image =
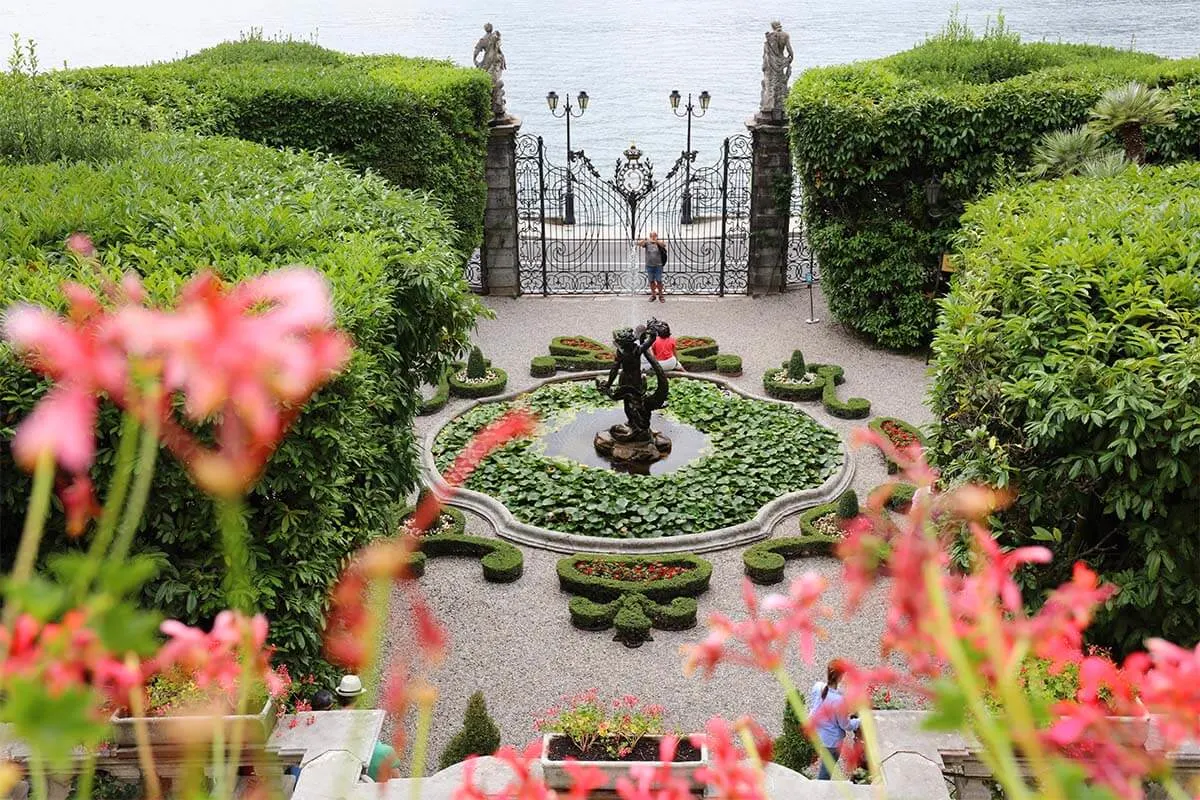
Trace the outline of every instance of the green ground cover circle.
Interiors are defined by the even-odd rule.
[[[675,471],[664,475],[638,476],[590,467],[566,459],[545,457],[536,439],[510,443],[485,459],[464,485],[501,501],[519,521],[572,534],[617,538],[649,538],[696,533],[738,524],[752,519],[764,505],[782,495],[819,486],[840,468],[843,458],[838,435],[794,407],[741,397],[717,384],[699,380],[672,379],[667,409],[660,411],[709,435],[711,452]],[[507,410],[520,404],[537,412],[546,431],[568,423],[576,412],[612,406],[589,382],[566,382],[546,385],[510,401],[480,404],[451,421],[434,437],[433,454],[439,470],[445,470],[475,432]]]

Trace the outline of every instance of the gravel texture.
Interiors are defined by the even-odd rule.
[[[535,737],[533,719],[564,695],[594,686],[610,696],[634,694],[668,708],[668,722],[684,732],[699,730],[709,717],[752,715],[775,734],[780,730],[784,695],[772,679],[749,668],[722,666],[713,677],[683,676],[680,646],[703,639],[705,626],[682,632],[652,631],[654,640],[632,650],[612,640],[613,632],[583,632],[569,625],[568,594],[559,591],[555,567],[559,555],[523,546],[526,567],[520,581],[504,585],[484,583],[477,559],[432,558],[421,584],[433,609],[450,633],[448,658],[430,678],[440,691],[432,729],[429,768],[434,769],[442,748],[459,728],[469,694],[481,688],[505,743],[523,745]],[[552,336],[578,334],[608,342],[612,328],[637,324],[652,315],[669,322],[674,334],[714,336],[723,352],[743,357],[744,375],[731,382],[760,394],[762,372],[783,362],[799,347],[808,361],[839,364],[846,372],[838,397],[863,396],[872,402],[872,416],[894,416],[921,426],[932,418],[923,401],[928,383],[923,353],[903,356],[868,345],[832,320],[818,291],[815,300],[820,323],[809,325],[808,291],[798,290],[785,295],[760,298],[668,298],[665,304],[648,305],[644,297],[483,298],[496,318],[479,321],[476,341],[495,365],[509,372],[511,391],[539,383],[527,374],[531,357],[545,354]],[[789,562],[788,578],[813,569],[829,580],[828,605],[837,612],[826,622],[826,637],[818,641],[814,665],[792,661],[792,676],[804,691],[823,674],[823,665],[832,657],[848,657],[864,664],[877,664],[885,610],[882,590],[869,593],[852,619],[844,619],[839,565],[834,559],[818,558]],[[741,548],[704,555],[714,566],[710,590],[699,598],[701,619],[715,612],[743,618]],[[857,450],[854,487],[861,496],[888,477],[881,455]],[[385,635],[385,652],[410,653],[412,637],[401,592]],[[820,422],[844,435],[867,422],[841,420],[826,414],[818,401],[797,404]],[[458,413],[469,401],[452,400],[445,410],[416,422],[419,437]],[[468,512],[468,534],[495,536],[488,522]],[[798,534],[798,518],[793,515],[776,526],[773,536]],[[787,589],[785,584],[754,589],[759,596]],[[411,737],[416,722],[411,714],[403,723]],[[389,735],[397,721],[389,720],[384,735]]]

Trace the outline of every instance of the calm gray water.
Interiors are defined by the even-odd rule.
[[[171,59],[260,26],[265,35],[288,34],[347,52],[390,52],[452,59],[467,64],[483,23],[490,20],[501,31],[509,69],[506,79],[510,109],[524,119],[523,130],[544,135],[554,154],[563,151],[563,121],[551,119],[543,98],[551,88],[561,94],[586,90],[593,100],[586,114],[572,125],[572,147],[584,149],[605,172],[632,139],[663,168],[684,149],[685,121],[673,118],[666,98],[671,90],[713,93],[709,115],[695,123],[693,142],[704,162],[715,158],[722,138],[741,131],[758,103],[763,34],[772,18],[781,18],[797,52],[794,70],[880,56],[911,47],[944,25],[954,4],[945,0],[858,0],[785,2],[760,0],[503,0],[207,0],[0,0],[0,36],[15,32],[36,39],[43,66],[132,64]],[[1200,53],[1200,0],[960,0],[960,13],[977,29],[1001,6],[1009,24],[1029,39],[1109,44],[1178,57]]]

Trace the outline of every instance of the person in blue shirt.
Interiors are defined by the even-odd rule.
[[[818,682],[813,686],[808,699],[809,716],[815,721],[815,726],[819,739],[832,755],[835,762],[839,759],[843,743],[847,734],[858,731],[860,723],[857,717],[848,715],[844,696],[837,688],[845,672],[840,660],[836,659],[828,663],[826,683]],[[830,780],[831,776],[824,762],[820,762],[816,780]]]

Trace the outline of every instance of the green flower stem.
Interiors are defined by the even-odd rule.
[[[245,714],[250,692],[251,683],[256,680],[251,671],[253,641],[248,625],[243,633],[240,659],[240,670],[237,699],[234,710],[235,718]],[[242,749],[244,744],[245,728],[241,719],[235,719],[232,728],[230,748],[224,767],[227,771],[227,784],[231,797],[236,790],[237,780],[237,771],[241,761]],[[219,719],[217,723],[218,728],[224,728],[222,723]]]
[[[97,755],[94,749],[89,749],[86,753],[83,766],[83,770],[81,771],[74,796],[76,800],[91,800],[92,795]]]
[[[89,590],[112,540],[120,511],[125,501],[133,471],[137,440],[140,424],[134,415],[126,413],[123,418],[122,430],[117,451],[113,476],[108,488],[106,500],[86,560],[75,581],[74,592],[76,604],[82,602]]]
[[[1174,777],[1168,776],[1160,780],[1160,783],[1164,788],[1171,800],[1193,800],[1192,795],[1180,785]]]
[[[162,790],[154,764],[153,755],[148,729],[145,720],[145,711],[143,694],[138,691],[129,692],[130,710],[134,717],[133,722],[137,753],[148,800],[162,800]],[[131,653],[126,658],[126,666],[133,670],[139,668],[140,663],[136,655]]]
[[[832,780],[839,782],[848,780],[830,751],[823,743],[815,732],[810,734],[807,729],[809,718],[808,710],[800,695],[799,691],[785,669],[781,666],[774,671],[775,677],[785,691],[788,702],[802,729],[813,745],[821,762],[829,772]],[[849,797],[849,792],[845,789],[844,794]]]
[[[159,445],[158,439],[159,427],[156,417],[151,416],[142,431],[138,457],[134,470],[132,492],[126,505],[114,546],[107,559],[107,563],[110,568],[119,569],[128,555],[133,539],[142,517],[154,474]]]
[[[421,787],[427,754],[434,702],[434,696],[432,691],[426,691],[422,696],[419,707],[419,713],[417,727],[414,738],[414,744],[410,776],[412,780],[411,785],[411,800],[420,800]],[[425,699],[426,694],[429,699]]]
[[[228,777],[226,769],[226,759],[227,755],[225,747],[224,726],[219,724],[214,727],[211,755],[212,759],[213,791],[213,797],[222,800],[232,797],[232,787],[227,792],[227,785]]]
[[[370,621],[369,638],[367,644],[365,662],[368,666],[364,687],[368,698],[378,698],[382,689],[383,675],[383,664],[380,655],[380,645],[385,624],[390,615],[390,605],[392,593],[392,582],[385,578],[372,578],[368,591],[368,612]]]
[[[872,783],[876,788],[876,793],[881,799],[884,795],[882,779],[882,767],[879,759],[878,730],[869,704],[865,704],[859,710],[860,729],[864,744],[864,748]]]
[[[924,564],[923,573],[926,590],[929,595],[933,612],[932,619],[936,629],[935,633],[945,647],[956,678],[966,697],[976,731],[984,745],[981,758],[1004,788],[1010,800],[1035,800],[1023,780],[1010,742],[998,728],[986,709],[981,688],[974,674],[970,660],[954,632],[947,599],[944,594],[938,564],[932,559]]]
[[[981,622],[987,641],[987,646],[999,687],[1005,715],[1009,722],[1009,730],[1030,763],[1031,768],[1038,781],[1039,789],[1048,800],[1065,800],[1037,734],[1037,728],[1028,700],[1015,677],[1020,661],[1014,664],[1006,663],[1000,632],[1000,620],[994,607],[989,607],[982,616]],[[1018,651],[1023,655],[1027,648],[1019,646]]]
[[[39,757],[34,756],[28,761],[30,772],[32,795],[35,800],[48,800],[48,784],[46,766],[43,760]]]
[[[53,453],[47,449],[39,455],[35,468],[33,487],[20,542],[9,582],[11,588],[16,588],[27,582],[32,575],[49,507],[55,469]],[[10,626],[20,610],[20,602],[12,599],[5,603],[3,624]]]
[[[251,588],[249,573],[249,556],[244,508],[244,502],[241,497],[231,498],[216,498],[217,515],[221,531],[225,562],[227,571],[225,584],[227,600],[231,608],[249,614],[251,610],[253,592]]]

